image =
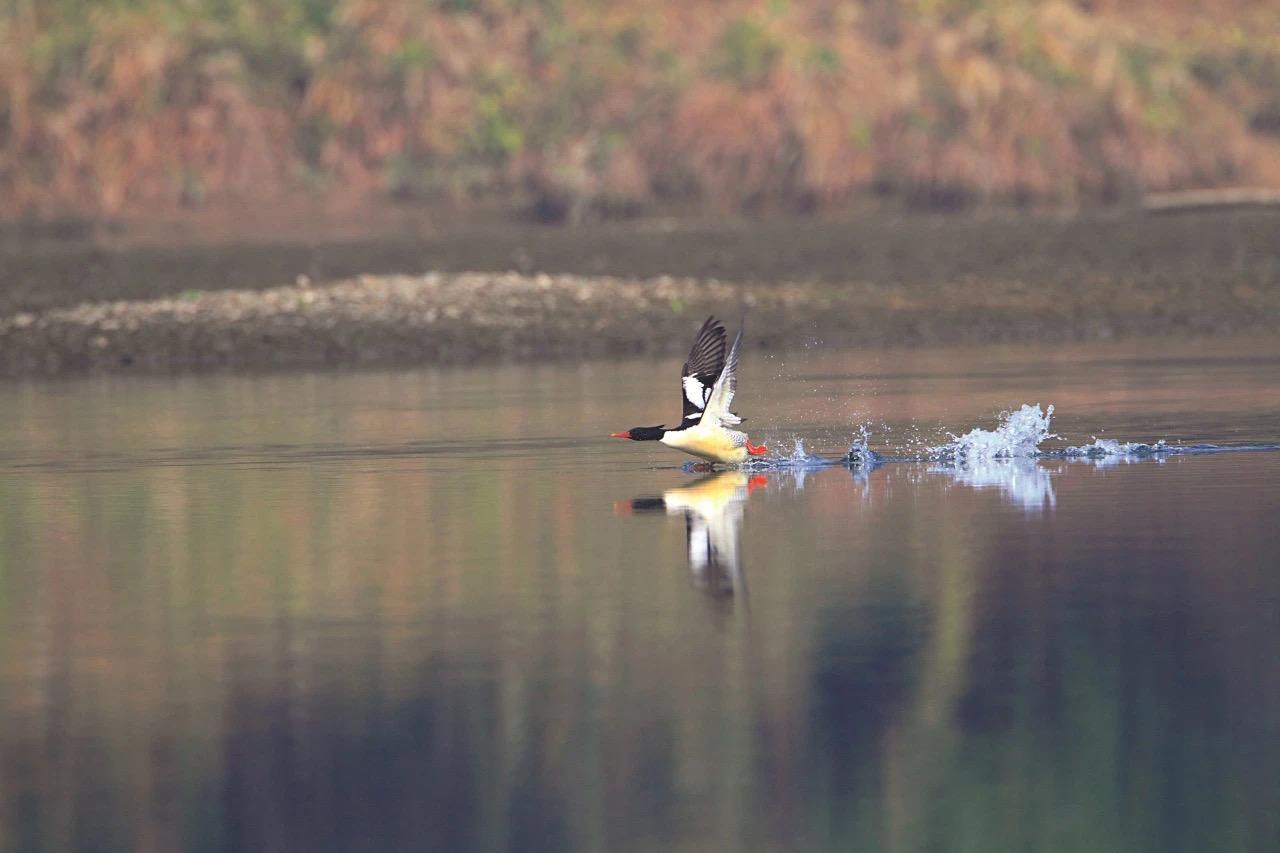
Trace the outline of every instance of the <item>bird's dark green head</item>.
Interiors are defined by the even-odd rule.
[[[629,439],[635,441],[659,440],[666,430],[665,425],[659,425],[648,427],[634,427],[626,431],[612,433],[610,437],[616,438]]]

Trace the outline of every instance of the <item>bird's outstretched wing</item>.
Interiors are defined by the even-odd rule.
[[[743,330],[740,328],[730,349],[723,368],[711,389],[704,410],[704,417],[716,417],[721,425],[730,426],[740,424],[742,419],[730,411],[737,384],[736,372],[738,363]]]
[[[700,422],[716,381],[723,371],[725,363],[726,332],[722,324],[712,316],[703,323],[696,336],[688,357],[682,368],[682,426],[693,426]]]

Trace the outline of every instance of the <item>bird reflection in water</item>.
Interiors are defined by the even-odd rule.
[[[746,598],[746,581],[739,549],[744,507],[752,491],[769,482],[763,474],[752,475],[739,471],[724,471],[707,476],[688,485],[666,490],[661,497],[640,497],[616,505],[617,510],[624,513],[664,512],[670,515],[684,515],[686,526],[689,571],[694,585],[715,599]]]

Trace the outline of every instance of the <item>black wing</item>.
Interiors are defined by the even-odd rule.
[[[682,426],[693,426],[699,422],[714,385],[725,365],[726,332],[724,326],[712,316],[707,318],[699,330],[687,359],[682,368]]]

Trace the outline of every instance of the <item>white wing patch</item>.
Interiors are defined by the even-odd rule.
[[[707,399],[710,394],[710,390],[695,376],[685,376],[682,381],[685,395],[688,400],[700,410],[705,409]]]

